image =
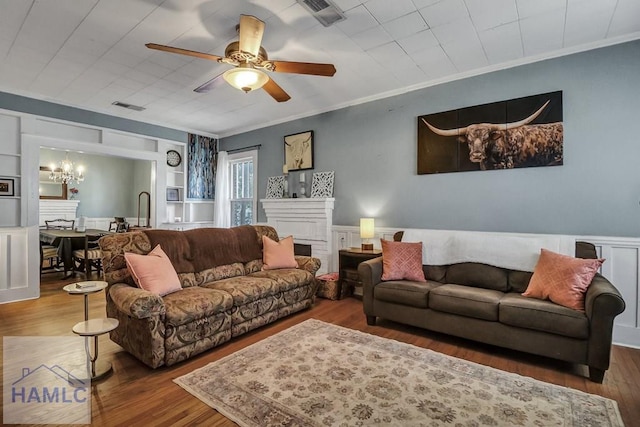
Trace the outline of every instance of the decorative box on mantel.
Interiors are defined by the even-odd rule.
[[[332,218],[335,198],[285,198],[283,199],[260,199],[267,218],[267,223],[275,228],[281,238],[293,235],[295,243],[311,245],[312,249],[312,256],[319,258],[322,264],[317,274],[323,274],[329,271],[332,247]]]

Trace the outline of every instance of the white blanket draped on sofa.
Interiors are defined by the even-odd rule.
[[[538,260],[541,248],[571,256],[575,256],[575,238],[562,235],[534,235],[507,233],[460,231],[416,229],[406,229],[402,241],[407,242],[423,242],[423,265],[445,265],[464,262],[477,262],[504,268],[532,272]]]

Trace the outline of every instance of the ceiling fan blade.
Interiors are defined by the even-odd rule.
[[[147,43],[145,46],[148,48],[163,51],[195,57],[206,59],[214,61],[218,61],[222,59],[222,57],[210,54],[189,50],[180,48],[152,43]]]
[[[291,98],[273,79],[269,78],[268,82],[261,88],[263,89],[278,102],[286,102]]]
[[[249,15],[240,15],[239,32],[239,49],[244,52],[250,53],[254,56],[258,55],[262,40],[265,26],[264,22],[253,16]]]
[[[332,64],[297,62],[281,61],[271,60],[275,67],[274,71],[277,72],[288,73],[303,74],[323,76],[333,76],[336,71],[335,66]]]
[[[194,88],[194,92],[201,93],[206,93],[219,86],[225,83],[223,76],[224,73],[218,75],[212,79],[204,83],[195,89]]]

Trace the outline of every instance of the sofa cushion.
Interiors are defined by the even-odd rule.
[[[446,277],[446,283],[462,285],[495,290],[504,292],[508,291],[508,275],[507,270],[497,267],[479,263],[466,262],[450,265],[447,270]]]
[[[424,282],[406,281],[394,281],[382,282],[375,286],[374,291],[374,296],[376,300],[384,301],[393,303],[422,308],[427,308],[427,304],[429,291],[438,286],[441,286],[441,283],[430,281]]]
[[[232,296],[227,292],[199,287],[190,287],[163,297],[166,310],[165,316],[167,325],[177,326],[189,323],[199,319],[206,318],[225,311],[231,309],[233,302]]]
[[[241,263],[234,263],[210,268],[195,273],[195,279],[198,286],[207,283],[232,277],[240,276],[245,274],[245,266]]]
[[[262,256],[261,245],[258,239],[258,235],[254,227],[248,225],[229,228],[202,228],[184,231],[152,229],[142,231],[148,238],[152,246],[160,244],[178,273],[196,272],[205,270],[209,268],[236,263],[245,263]],[[220,242],[214,245],[210,242]]]
[[[441,283],[445,283],[446,273],[447,273],[448,265],[435,266],[429,265],[423,265],[423,269],[425,276],[426,280],[436,281]]]
[[[497,321],[499,302],[505,293],[499,291],[472,287],[454,284],[446,284],[433,288],[429,293],[428,304],[429,308],[439,311],[491,321]]]
[[[584,311],[585,305],[585,294],[590,283],[605,259],[581,259],[555,253],[545,249],[541,249],[541,253],[528,287],[522,295],[528,297],[544,299],[548,299],[557,304],[580,311]]]
[[[161,296],[182,290],[180,279],[166,254],[158,244],[153,250],[146,255],[131,253],[125,253],[124,256],[128,267],[135,282],[140,288]]]
[[[267,278],[276,281],[278,285],[278,290],[279,292],[292,289],[308,283],[314,279],[314,275],[306,270],[293,268],[291,269],[267,270],[256,272],[251,274],[250,277]]]
[[[586,314],[548,301],[524,297],[517,293],[507,293],[500,302],[499,317],[501,323],[512,326],[536,330],[579,339],[587,339],[589,335],[589,323]]]
[[[422,261],[422,243],[396,242],[381,239],[383,266],[382,281],[397,280],[403,280],[403,279],[422,282],[426,281],[423,270]]]
[[[297,263],[294,256],[294,246],[293,237],[289,236],[279,241],[275,241],[267,236],[262,236],[263,248],[263,270],[269,270],[285,268],[296,268],[298,264]]]
[[[524,271],[514,270],[510,270],[508,273],[508,281],[510,289],[508,290],[523,293],[527,288],[533,273]]]
[[[244,264],[244,274],[247,275],[259,271],[261,271],[263,266],[263,262],[262,257],[261,258],[250,261]]]
[[[233,306],[238,306],[246,304],[259,299],[275,295],[283,290],[281,285],[275,280],[268,277],[256,277],[254,274],[247,276],[240,276],[221,280],[202,285],[204,288],[221,290],[228,293],[233,297]]]

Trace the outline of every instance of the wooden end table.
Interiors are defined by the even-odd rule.
[[[86,371],[78,374],[74,373],[74,377],[78,378],[82,381],[87,380],[97,380],[103,378],[112,371],[111,363],[107,361],[102,361],[98,362],[98,337],[115,329],[119,323],[118,319],[108,318],[89,319],[89,295],[103,290],[108,286],[107,282],[101,281],[86,281],[66,285],[62,288],[71,295],[84,295],[84,321],[80,322],[73,326],[72,330],[75,334],[85,337],[85,350],[87,357],[87,367]],[[89,344],[89,337],[93,337],[93,353],[91,350]]]
[[[339,271],[340,287],[348,286],[349,288],[353,290],[353,295],[362,298],[362,282],[359,277],[357,269],[361,262],[376,258],[382,256],[382,251],[377,249],[369,250],[363,250],[360,248],[351,248],[347,249],[343,249],[339,251]]]

